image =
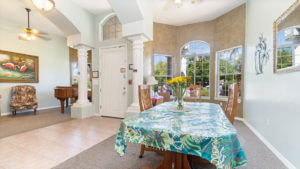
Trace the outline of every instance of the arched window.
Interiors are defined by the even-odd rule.
[[[103,34],[102,33],[103,40],[118,39],[122,37],[122,26],[117,16],[114,16],[110,18],[103,24],[102,32]]]
[[[184,45],[181,49],[181,76],[191,77],[193,81],[194,84],[200,85],[202,86],[202,90],[201,92],[202,96],[209,96],[209,92],[210,84],[209,86],[210,78],[210,48],[209,44],[206,43],[201,41],[193,41]]]

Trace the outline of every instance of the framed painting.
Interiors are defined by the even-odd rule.
[[[38,83],[39,79],[39,61],[37,56],[28,55],[0,50],[0,82],[3,83]]]

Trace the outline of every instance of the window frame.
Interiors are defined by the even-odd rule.
[[[210,76],[211,70],[210,71],[211,67],[211,60],[210,53],[204,53],[206,54],[195,55],[197,56],[193,56],[189,55],[185,57],[190,58],[192,57],[193,58],[194,68],[194,77],[193,81],[194,83],[192,84],[196,85],[196,78],[201,76],[197,76],[196,72],[198,72],[196,71],[201,69],[196,69],[196,57],[203,56],[207,56],[209,59],[209,70],[208,68],[209,75],[208,79],[210,80],[208,80],[209,84],[209,95],[207,96],[201,96],[202,99],[210,99],[211,91],[210,93],[211,84],[210,86],[211,82],[210,84],[211,80]],[[203,87],[202,84],[201,87]],[[181,67],[180,70],[181,72]],[[204,70],[203,68],[202,71]],[[186,76],[189,77],[191,76]]]
[[[107,22],[111,19],[115,17],[117,17],[119,19],[116,13],[113,13],[115,12],[109,14],[103,19],[102,19],[99,25],[99,40],[102,41],[117,40],[122,38],[123,36],[123,30],[121,30],[121,34],[122,34],[121,38],[108,39],[104,40],[104,27]],[[122,24],[120,21],[121,26],[122,28]],[[115,32],[117,36],[117,33],[118,31]]]
[[[287,67],[278,69],[278,67],[277,70],[284,70],[297,67],[300,67],[300,66],[296,66],[295,63],[295,59],[296,61],[295,56],[295,50],[299,45],[300,47],[300,42],[298,45],[298,43],[296,44],[289,44],[281,45],[277,47],[277,51],[278,53],[278,49],[287,48],[291,48],[292,52],[292,66]],[[278,59],[279,57],[277,52],[276,63],[277,63],[276,67],[278,66],[279,62],[278,64]]]
[[[155,77],[166,77],[168,78],[169,77],[173,78],[174,76],[174,62],[175,64],[174,60],[174,56],[167,54],[154,53],[152,59],[153,57],[152,72],[154,73],[152,73],[155,79]],[[172,62],[171,76],[165,75],[155,75],[154,72],[155,68],[154,59],[155,55],[166,56],[164,57],[171,58],[172,60],[171,64]]]
[[[237,45],[239,46],[230,47],[232,48],[227,48],[222,50],[216,51],[215,56],[215,93],[214,100],[221,101],[228,101],[228,96],[226,97],[221,98],[219,95],[219,82],[220,78],[219,64],[218,53],[221,52],[231,50],[237,48],[242,48],[242,53],[241,58],[242,56],[241,70],[241,74],[240,72],[241,78],[241,83],[243,83],[243,69],[244,57],[243,59],[244,53],[244,49],[243,45]],[[241,103],[241,98],[238,98],[238,103]],[[233,73],[232,75],[238,75]],[[242,85],[243,84],[239,85],[242,86]]]
[[[202,99],[206,100],[210,100],[211,96],[211,72],[212,66],[211,62],[212,56],[211,58],[212,54],[212,50],[210,44],[204,41],[200,40],[193,40],[195,41],[190,41],[184,44],[180,49],[180,57],[179,72],[181,73],[182,64],[182,60],[183,56],[181,50],[182,52],[183,47],[190,43],[195,42],[199,42],[204,43],[208,45],[210,49],[210,52],[208,53],[204,53],[199,56],[207,56],[209,57],[209,95],[207,96],[201,96]],[[195,85],[195,81],[196,75],[195,77],[196,71],[195,67],[196,67],[195,61],[195,57],[197,57],[198,55],[194,57],[194,83]]]

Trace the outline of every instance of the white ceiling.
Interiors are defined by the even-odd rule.
[[[14,32],[20,30],[20,33],[23,27],[27,27],[27,13],[25,10],[26,7],[31,9],[30,16],[30,20],[31,28],[34,28],[40,31],[60,36],[64,36],[64,34],[50,21],[44,16],[35,9],[31,4],[32,3],[28,3],[29,0],[0,0],[0,18],[1,22],[0,25],[0,29],[6,31],[10,31]]]
[[[112,9],[110,5],[107,0],[71,0],[80,6],[84,8],[90,12],[96,15],[112,10]]]
[[[211,20],[216,18],[224,14],[238,6],[246,2],[248,0],[195,0],[198,2],[195,4],[190,3],[191,0],[183,0],[183,5],[179,9],[175,4],[174,6],[173,0],[154,0],[154,22],[162,23],[172,25],[182,25]],[[6,30],[13,29],[20,29],[27,25],[27,17],[26,12],[24,8],[28,7],[32,9],[31,16],[31,27],[47,33],[56,35],[61,36],[65,36],[55,25],[44,16],[40,13],[31,5],[30,0],[0,0],[0,19],[2,23],[4,23],[4,20],[8,21],[12,24],[6,24]],[[112,10],[112,9],[107,0],[71,0],[92,13],[96,15],[104,13]],[[3,24],[1,25],[3,30]]]
[[[194,4],[191,3],[192,0],[182,0],[183,4],[179,9],[174,3],[173,4],[174,0],[154,0],[154,22],[162,23],[172,25],[176,25],[176,26],[194,23],[212,20],[226,13],[242,4],[248,0],[195,0]],[[113,10],[107,0],[72,0],[76,3],[87,10],[96,15]]]
[[[155,8],[154,9],[154,20],[155,22],[178,26],[188,24],[206,21],[212,20],[226,13],[242,4],[246,2],[246,0],[194,0],[196,1],[193,5],[190,0],[182,0],[182,5],[179,9],[171,0],[153,0]]]

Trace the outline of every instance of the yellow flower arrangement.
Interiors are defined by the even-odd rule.
[[[175,83],[187,83],[191,82],[192,79],[189,77],[183,77],[179,76],[181,77],[177,77],[167,81],[168,84],[171,85]]]
[[[171,79],[167,81],[167,84],[171,86],[177,98],[178,104],[178,109],[181,110],[183,109],[183,97],[185,93],[187,87],[189,87],[189,86],[192,81],[193,80],[189,77],[180,77],[182,76]]]

